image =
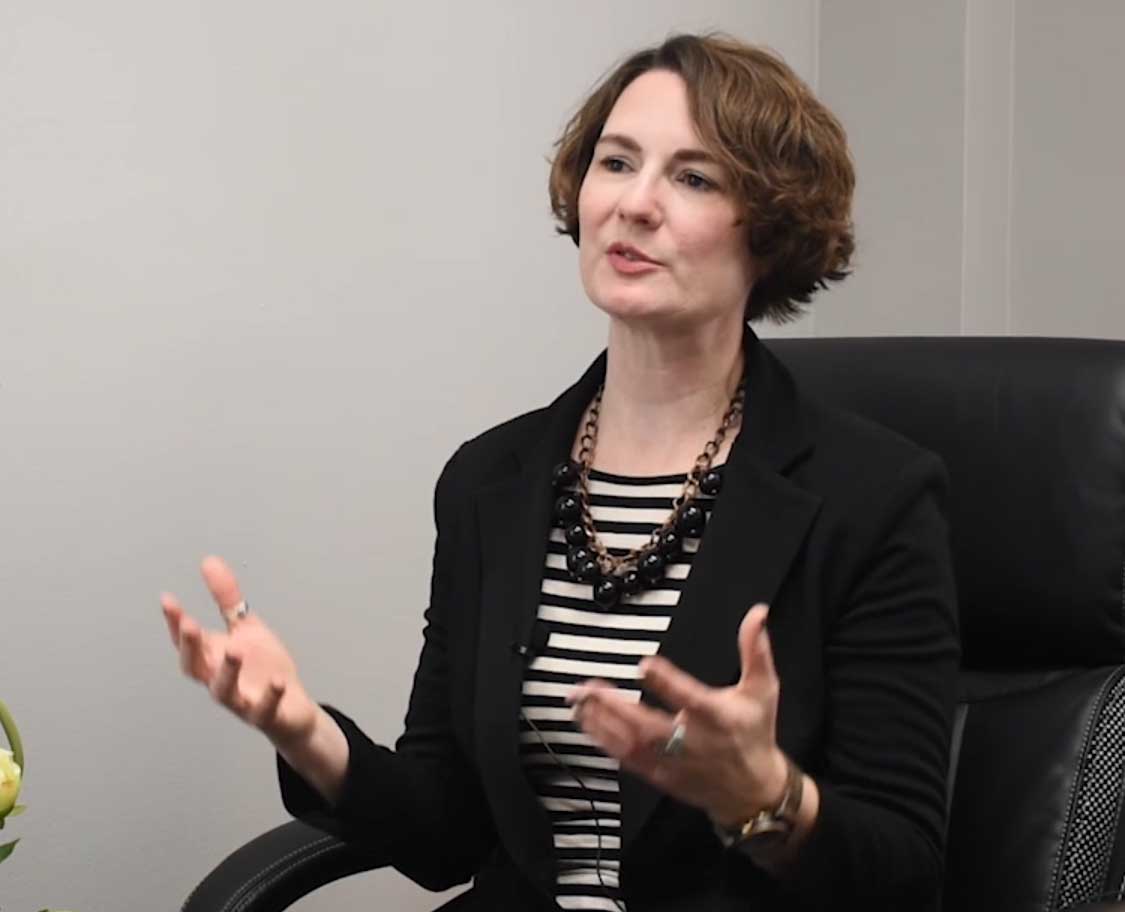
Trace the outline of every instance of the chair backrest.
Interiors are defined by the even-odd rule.
[[[1125,756],[1125,434],[1125,342],[1036,338],[890,337],[771,340],[766,344],[792,370],[805,394],[874,419],[941,455],[952,477],[950,516],[965,669],[947,861],[946,909],[1056,910],[1125,887],[1125,838],[1119,838]]]

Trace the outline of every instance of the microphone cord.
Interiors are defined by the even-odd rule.
[[[578,775],[551,747],[539,729],[521,707],[520,712],[521,717],[535,733],[540,742],[554,761],[559,765],[561,769],[577,782],[590,805],[597,834],[597,842],[595,860],[595,871],[599,884],[608,893],[610,889],[603,877],[601,864],[602,860],[602,847],[603,833],[598,810],[592,792]],[[619,899],[611,896],[611,900],[621,912],[627,912],[625,904]],[[617,889],[620,893],[620,863],[619,861],[617,880]]]

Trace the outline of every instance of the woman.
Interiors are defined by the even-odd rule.
[[[245,602],[227,565],[213,557],[202,570],[228,626],[225,633],[204,632],[170,594],[161,601],[184,671],[276,745],[285,806],[370,849],[424,886],[440,890],[474,878],[474,888],[451,905],[485,909],[806,909],[855,903],[869,909],[936,908],[942,873],[946,772],[958,649],[943,503],[946,481],[937,458],[883,429],[808,401],[745,324],[748,319],[793,317],[815,289],[844,276],[853,247],[849,216],[853,177],[842,128],[777,57],[722,36],[677,36],[622,63],[585,102],[560,139],[549,188],[561,231],[577,242],[584,290],[609,319],[608,350],[555,402],[467,441],[446,465],[434,494],[437,540],[424,643],[403,734],[393,750],[374,744],[343,714],[310,699],[286,649]]]

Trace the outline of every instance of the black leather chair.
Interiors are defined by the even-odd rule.
[[[771,340],[768,346],[789,365],[807,393],[875,419],[943,456],[952,480],[951,520],[964,649],[963,695],[955,730],[945,907],[950,912],[1125,911],[1125,861],[1122,809],[1125,794],[1125,342],[1023,338],[920,338]],[[183,912],[276,912],[322,884],[381,864],[305,823],[290,821],[239,849],[209,875],[186,902]]]

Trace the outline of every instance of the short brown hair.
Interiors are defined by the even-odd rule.
[[[674,35],[658,46],[636,52],[610,72],[588,96],[556,142],[549,183],[551,208],[559,224],[557,231],[579,244],[577,197],[606,120],[621,93],[637,76],[654,69],[673,71],[685,80],[692,118],[707,149],[717,157],[731,178],[748,224],[751,253],[766,267],[747,300],[746,319],[766,318],[779,323],[796,318],[816,290],[845,277],[854,248],[851,203],[855,179],[843,127],[797,75],[777,55],[718,32],[705,35]]]

